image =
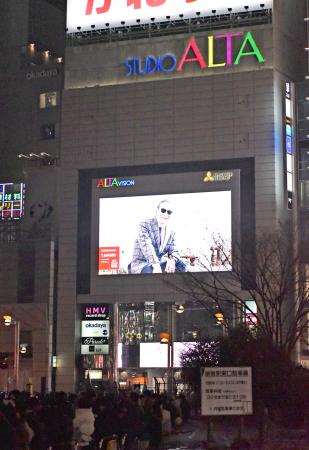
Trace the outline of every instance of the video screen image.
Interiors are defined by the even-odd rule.
[[[98,275],[131,274],[168,273],[186,272],[225,271],[231,270],[231,191],[217,191],[213,192],[199,192],[191,193],[126,197],[99,198],[99,232]]]

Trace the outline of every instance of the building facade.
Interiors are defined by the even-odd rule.
[[[76,18],[69,7],[65,75],[62,109],[62,121],[59,218],[58,313],[57,320],[57,389],[72,390],[90,376],[88,370],[99,369],[98,377],[105,379],[117,371],[121,381],[137,377],[139,382],[163,376],[165,364],[147,360],[146,356],[160,354],[159,331],[165,331],[168,305],[189,301],[166,281],[167,276],[179,281],[184,275],[140,274],[135,264],[133,248],[140,236],[137,231],[139,223],[155,214],[156,204],[165,199],[176,205],[174,224],[180,239],[180,255],[188,270],[202,271],[199,265],[204,255],[214,261],[213,248],[208,233],[219,233],[232,241],[241,239],[243,252],[249,251],[258,230],[273,229],[277,223],[298,214],[296,142],[289,130],[295,127],[295,82],[304,78],[304,2],[276,2],[272,4],[246,5],[235,1],[232,8],[204,13],[198,10],[189,18],[179,10],[178,19],[171,15],[159,19],[146,17],[113,22],[110,11],[91,8]],[[202,313],[189,308],[183,324],[176,324],[176,343],[195,340],[185,332],[203,333],[213,330]],[[109,342],[100,333],[89,336],[80,323],[85,321],[84,308],[109,306],[109,324],[98,323],[89,327],[110,327]],[[107,354],[99,362],[95,346],[108,344],[114,348],[100,350]],[[93,346],[82,356],[81,345],[86,342]],[[196,243],[197,235],[206,244]],[[290,119],[288,131],[286,117]]]
[[[65,38],[65,11],[64,2],[50,2],[42,0],[26,0],[22,2],[3,1],[1,5],[2,23],[0,41],[1,68],[0,73],[1,120],[0,141],[0,233],[1,275],[0,312],[1,322],[0,345],[1,361],[9,361],[0,372],[0,389],[27,388],[38,391],[51,388],[50,356],[52,352],[53,305],[55,281],[56,242],[54,232],[51,227],[51,219],[56,213],[53,185],[59,157],[60,139],[60,95],[63,84],[63,57]],[[20,337],[16,338],[16,326],[4,327],[2,317],[8,313],[20,325]],[[26,347],[26,353],[20,353],[19,370],[19,381],[15,378],[14,357],[20,350],[17,340]],[[42,195],[44,184],[49,187],[49,196]]]
[[[222,333],[220,318],[215,321],[179,287],[186,281],[186,273],[152,273],[166,270],[198,273],[202,280],[208,270],[215,270],[226,278],[230,269],[224,259],[239,242],[242,256],[254,252],[255,238],[261,230],[273,230],[278,223],[291,218],[297,227],[304,223],[305,212],[303,191],[306,178],[298,170],[299,156],[305,154],[296,136],[305,75],[305,1],[276,0],[264,2],[233,0],[204,8],[200,0],[175,7],[170,0],[117,3],[113,0],[102,2],[88,0],[85,10],[68,0],[64,87],[62,91],[62,61],[57,60],[60,50],[41,44],[36,36],[46,37],[43,28],[35,18],[35,1],[27,4],[37,35],[25,32],[26,37],[16,42],[14,83],[6,78],[3,94],[13,99],[6,119],[9,127],[2,131],[1,144],[12,140],[10,158],[22,154],[24,176],[4,177],[2,181],[26,182],[25,217],[19,230],[16,222],[3,221],[1,253],[13,275],[2,272],[3,293],[0,305],[1,315],[10,312],[21,323],[21,336],[30,339],[34,358],[21,368],[19,388],[32,383],[35,389],[76,390],[91,382],[94,386],[116,380],[125,386],[130,383],[154,387],[166,383],[167,373],[173,365],[175,378],[179,381],[179,352],[201,337]],[[20,112],[27,127],[14,134],[17,106],[15,92],[17,85],[26,104]],[[42,2],[62,29],[63,10]],[[7,329],[1,350],[13,354],[12,329]],[[161,334],[169,331],[173,346],[160,345]],[[1,371],[3,387],[12,373]],[[54,43],[55,32],[52,25],[48,35]],[[229,320],[234,321],[233,311],[226,311]],[[298,357],[305,362],[307,348]],[[218,243],[225,243],[224,253]],[[186,311],[177,314],[183,305]]]

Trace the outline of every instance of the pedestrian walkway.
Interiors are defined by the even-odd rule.
[[[211,442],[207,442],[207,423],[205,419],[191,420],[188,424],[184,424],[181,429],[169,436],[164,438],[164,450],[230,450],[233,442],[238,437],[239,431],[237,424],[237,420],[221,420],[216,422],[213,428]],[[246,424],[243,435],[250,443],[250,450],[309,450],[309,440],[304,430],[283,430],[270,425],[265,441],[262,445],[258,442],[258,433],[254,426]]]

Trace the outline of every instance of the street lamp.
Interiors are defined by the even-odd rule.
[[[9,326],[14,325],[14,366],[13,364],[14,370],[14,375],[15,387],[17,390],[19,383],[19,363],[20,341],[20,321],[15,319],[10,315],[5,315],[3,316],[4,324],[5,326]]]

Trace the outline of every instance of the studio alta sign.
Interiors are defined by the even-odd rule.
[[[198,65],[203,72],[209,68],[221,68],[231,66],[237,66],[241,63],[243,59],[248,57],[256,59],[259,64],[264,63],[265,59],[260,50],[251,32],[238,32],[236,33],[228,33],[208,36],[207,41],[207,55],[201,50],[193,37],[187,43],[184,53],[180,58],[171,53],[166,53],[160,56],[149,55],[145,57],[133,57],[127,58],[124,64],[127,69],[126,76],[139,75],[143,76],[151,74],[160,73],[183,72],[188,65]],[[221,61],[218,61],[218,57],[215,53],[216,46],[221,42],[225,47],[225,54]],[[234,48],[239,48],[236,55]]]

